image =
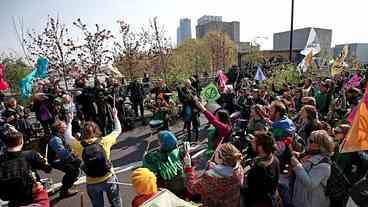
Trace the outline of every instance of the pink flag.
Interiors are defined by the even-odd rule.
[[[227,76],[226,76],[222,70],[219,70],[217,73],[217,77],[218,79],[217,84],[220,91],[223,92],[224,88],[225,90],[226,83],[228,80]]]
[[[358,87],[360,85],[360,81],[361,79],[356,73],[345,85],[346,88],[351,87]]]
[[[4,77],[3,72],[4,68],[3,64],[0,64],[0,91],[2,91],[8,89],[9,85],[8,84],[4,79]]]

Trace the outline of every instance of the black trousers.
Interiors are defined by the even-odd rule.
[[[138,110],[138,106],[140,111],[141,117],[145,116],[144,115],[144,107],[143,100],[139,101],[136,101],[132,102],[133,106],[133,109],[135,113],[136,118],[137,117],[139,117]]]
[[[62,180],[62,190],[66,190],[72,187],[73,185],[78,179],[80,172],[80,168],[79,170],[80,164],[80,162],[65,162],[59,161],[61,162],[56,162],[51,164],[52,167],[65,173]]]

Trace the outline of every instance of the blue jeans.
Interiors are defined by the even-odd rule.
[[[113,184],[109,182],[116,182],[118,181],[116,176],[114,175],[104,182],[95,184],[87,184],[87,192],[91,201],[93,207],[104,207],[104,200],[103,193],[106,192],[107,194],[108,200],[112,207],[122,207],[122,202],[120,197],[119,188],[118,184]]]

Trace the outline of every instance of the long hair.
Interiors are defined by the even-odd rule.
[[[242,155],[238,149],[233,145],[229,143],[225,143],[227,144],[222,144],[218,152],[219,154],[219,158],[223,160],[225,165],[233,167],[235,167],[240,160],[241,162],[242,156]]]
[[[102,134],[99,127],[98,126],[95,122],[91,121],[86,121],[83,128],[83,134],[82,139],[85,140],[91,139],[94,138],[100,137]]]

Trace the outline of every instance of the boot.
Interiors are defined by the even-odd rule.
[[[78,193],[80,192],[77,190],[73,190],[69,188],[69,189],[62,187],[61,188],[59,196],[61,199],[71,197],[77,194]]]

